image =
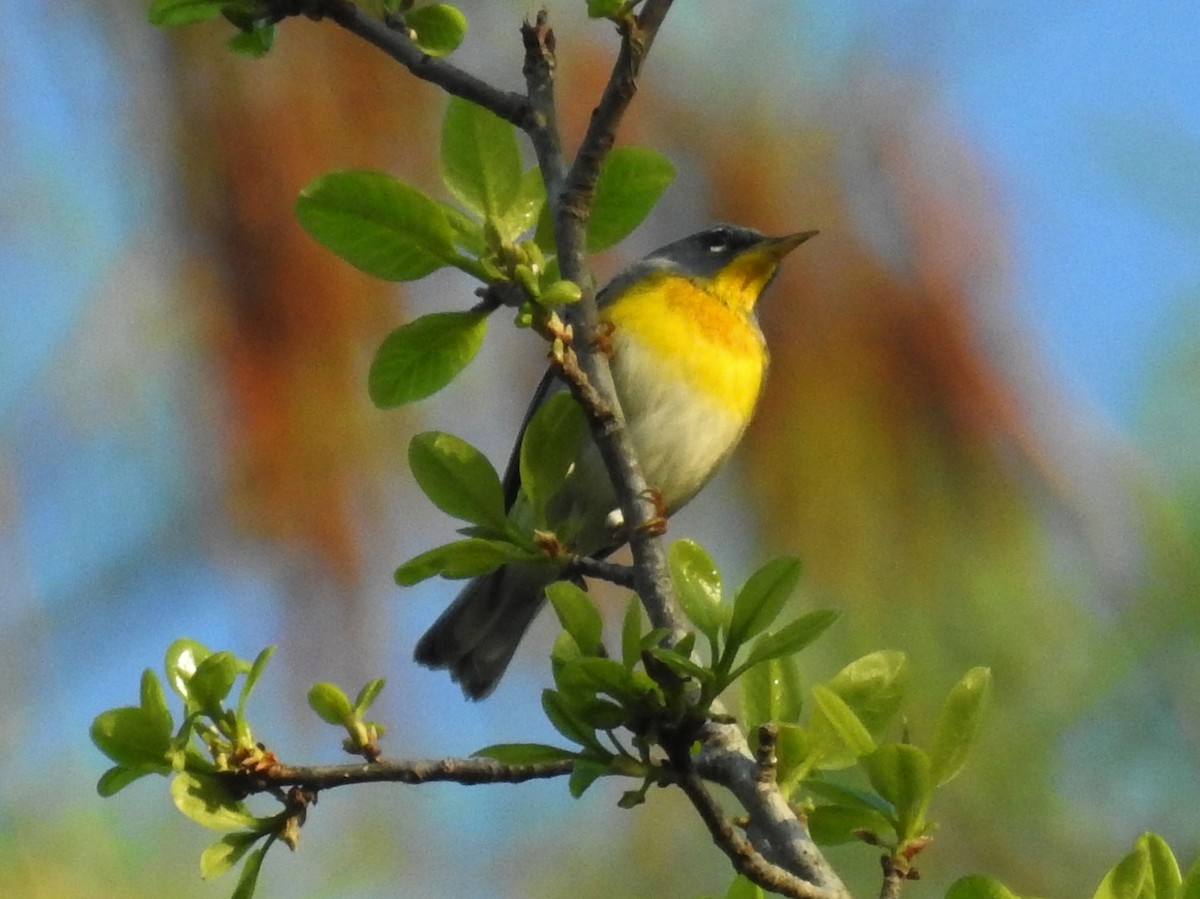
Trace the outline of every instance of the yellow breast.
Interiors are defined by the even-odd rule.
[[[681,382],[744,424],[752,415],[762,384],[767,358],[764,340],[749,311],[752,301],[738,309],[689,279],[663,271],[639,281],[601,310],[601,320],[611,323],[618,352],[613,360],[614,375],[620,379],[620,345],[624,338],[636,341],[647,357],[654,359],[657,377]],[[626,383],[624,393],[637,392],[637,386]],[[637,378],[647,377],[652,373],[641,371]]]

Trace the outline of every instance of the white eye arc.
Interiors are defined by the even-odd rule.
[[[723,229],[719,229],[709,235],[707,247],[708,251],[715,254],[724,252],[729,248],[730,244],[729,234]]]

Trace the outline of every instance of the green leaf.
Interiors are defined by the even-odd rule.
[[[155,731],[169,737],[174,727],[171,713],[167,705],[162,684],[154,672],[150,669],[144,669],[140,685],[140,706]]]
[[[439,575],[449,580],[472,578],[492,571],[506,564],[517,562],[535,563],[545,561],[545,557],[508,542],[476,538],[469,538],[436,547],[405,562],[395,570],[394,579],[398,585],[407,587]]]
[[[448,515],[503,533],[507,527],[503,489],[495,469],[483,454],[464,440],[448,433],[432,431],[415,435],[409,443],[408,461],[415,478],[424,493],[436,506]]]
[[[354,718],[354,710],[348,697],[338,686],[329,682],[317,682],[309,690],[307,696],[308,704],[319,717],[327,723],[338,726],[343,726]]]
[[[651,150],[637,147],[616,147],[608,154],[600,169],[593,206],[587,229],[587,248],[589,252],[598,252],[616,244],[636,228],[645,218],[674,177],[675,169],[671,162],[663,156]]]
[[[1197,859],[1184,877],[1178,894],[1177,899],[1200,899],[1200,859]]]
[[[386,683],[385,677],[377,677],[367,682],[361,689],[356,697],[353,707],[354,711],[360,715],[368,710],[384,687]]]
[[[1143,833],[1135,843],[1136,848],[1145,853],[1149,862],[1153,886],[1151,899],[1175,899],[1180,891],[1182,879],[1179,867],[1172,850],[1162,837],[1153,833]]]
[[[803,698],[799,669],[794,657],[783,657],[763,662],[747,670],[740,679],[742,703],[742,713],[747,729],[753,729],[770,721],[791,723],[798,722],[802,708]]]
[[[535,167],[526,171],[521,178],[517,193],[511,205],[496,221],[497,228],[505,239],[516,240],[537,223],[541,212],[546,204],[545,188],[540,169]]]
[[[593,656],[583,656],[565,663],[556,675],[556,682],[564,694],[582,697],[597,693],[605,693],[622,702],[633,702],[637,697],[630,672],[623,664],[612,659]]]
[[[230,899],[252,899],[257,883],[258,878],[265,855],[272,843],[268,842],[260,848],[249,854],[242,868],[237,885]]]
[[[238,660],[231,652],[221,651],[210,655],[200,662],[188,683],[190,698],[209,714],[214,717],[220,712],[223,702],[228,695],[238,675]]]
[[[237,831],[226,835],[205,849],[201,856],[200,865],[202,879],[209,880],[216,878],[234,866],[257,841],[265,836],[264,832],[246,831]]]
[[[228,41],[228,46],[231,51],[240,55],[255,59],[263,57],[269,52],[273,45],[275,34],[275,26],[271,23],[256,23],[249,28],[240,31]]]
[[[140,707],[123,707],[106,710],[96,717],[91,725],[90,736],[97,748],[118,765],[130,768],[143,768],[147,766],[168,770],[167,754],[172,736],[169,720],[165,726],[161,717]]]
[[[465,36],[467,28],[467,18],[456,8],[447,4],[436,3],[412,9],[405,14],[405,23],[415,34],[414,41],[421,50],[430,56],[439,57],[449,54],[460,45]]]
[[[197,823],[214,830],[260,829],[263,821],[252,815],[241,801],[237,798],[217,779],[184,772],[175,776],[170,787],[171,796],[178,810]]]
[[[368,374],[368,390],[373,403],[381,409],[392,408],[426,398],[446,386],[474,359],[482,344],[487,330],[487,316],[483,313],[468,311],[429,313],[392,331],[382,343],[373,360]]]
[[[1093,899],[1151,899],[1153,895],[1153,876],[1148,853],[1139,845],[1135,850],[1127,855],[1108,872],[1094,895]]]
[[[725,899],[764,899],[765,894],[761,888],[743,875],[739,874],[734,878],[726,892]],[[589,0],[589,9],[592,1]]]
[[[448,264],[459,264],[460,259],[454,245],[455,233],[441,205],[417,189],[382,173],[362,170],[331,172],[316,178],[302,190],[296,205],[296,217],[314,239],[362,271],[385,280],[406,281],[421,278]]]
[[[258,682],[267,664],[276,650],[276,646],[272,645],[264,648],[256,657],[245,677],[240,692],[237,713],[239,720],[244,719],[244,711],[247,700]]]
[[[617,15],[626,8],[626,0],[587,0],[587,13],[590,18],[611,18]]]
[[[219,16],[229,0],[154,0],[148,11],[148,19],[151,24],[162,27],[177,27],[207,20]]]
[[[574,467],[588,434],[587,424],[581,409],[568,392],[562,391],[551,395],[539,406],[525,428],[519,452],[519,469],[522,489],[532,504],[535,519],[539,526],[546,525],[546,508],[561,488]]]
[[[542,694],[542,707],[549,721],[560,734],[575,743],[600,752],[604,751],[596,737],[593,729],[580,722],[560,692],[546,688]]]
[[[472,753],[472,757],[490,758],[507,765],[534,765],[574,759],[579,755],[575,752],[546,744],[519,743],[494,744]]]
[[[153,773],[165,773],[165,767],[147,767],[133,768],[117,765],[106,770],[97,781],[97,794],[104,799],[110,797],[138,779]]]
[[[642,607],[639,599],[635,593],[630,598],[622,622],[621,643],[622,661],[627,669],[632,670],[640,659],[641,653]]]
[[[448,189],[466,208],[492,221],[500,221],[515,203],[521,189],[522,171],[520,152],[513,126],[482,107],[458,97],[451,97],[443,123],[441,146],[442,177]]]
[[[833,610],[817,610],[805,614],[777,631],[765,634],[754,643],[745,664],[751,666],[766,660],[786,656],[794,655],[814,641],[839,618],[841,613]]]
[[[886,816],[876,810],[860,806],[818,805],[807,814],[807,821],[810,833],[814,841],[820,845],[837,845],[856,841],[860,839],[858,832],[863,831],[883,836],[891,832],[891,825]]]
[[[936,726],[930,752],[934,782],[939,786],[953,779],[962,769],[979,729],[990,691],[991,677],[989,668],[978,667],[970,670],[951,690],[943,704]]]
[[[837,693],[822,685],[815,685],[812,692],[815,704],[815,714],[811,727],[816,730],[827,724],[840,741],[851,753],[855,758],[863,756],[875,751],[876,747],[875,741],[865,726],[848,704]]]
[[[691,660],[690,653],[678,647],[653,646],[646,650],[648,654],[666,666],[674,673],[683,678],[693,678],[704,684],[712,681],[716,675],[714,671]]]
[[[575,584],[567,581],[556,581],[548,586],[545,591],[564,630],[571,634],[582,653],[588,656],[595,656],[603,653],[602,634],[603,622],[600,614],[593,601],[584,590]]]
[[[800,574],[800,562],[793,557],[781,557],[768,562],[752,575],[738,592],[734,600],[732,616],[729,625],[725,652],[727,656],[733,653],[747,640],[769,627],[781,611],[794,590]]]
[[[577,759],[569,779],[569,789],[572,797],[579,798],[596,779],[608,773],[609,765],[586,759]]]
[[[178,696],[185,701],[190,697],[188,683],[200,663],[211,654],[210,650],[199,642],[186,638],[181,638],[172,642],[165,653],[164,666],[167,682]]]
[[[981,875],[971,875],[960,879],[949,887],[944,899],[1020,899],[999,882]]]
[[[486,242],[482,223],[471,217],[455,206],[439,201],[440,206],[447,217],[453,231],[455,244],[467,251],[470,255],[478,257],[486,254]]]
[[[849,664],[825,684],[851,707],[872,735],[880,734],[897,712],[907,691],[909,670],[906,656],[901,652],[888,650],[871,653]]]
[[[776,746],[777,768],[777,779],[783,789],[785,797],[790,799],[797,789],[806,771],[805,764],[813,752],[813,742],[810,734],[806,729],[796,724],[781,723],[777,725],[778,733]]]
[[[925,814],[934,787],[930,773],[930,761],[928,755],[918,747],[906,744],[890,743],[882,745],[864,761],[871,786],[896,809],[896,837],[902,843],[922,835],[926,827]]]
[[[726,612],[722,604],[722,584],[719,570],[703,547],[691,540],[681,539],[671,544],[668,555],[670,573],[677,600],[691,623],[715,646],[719,631],[725,622]]]

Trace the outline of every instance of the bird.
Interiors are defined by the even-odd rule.
[[[748,227],[718,224],[661,247],[617,274],[597,295],[597,312],[614,384],[630,440],[645,479],[666,517],[681,509],[712,478],[739,443],[753,415],[766,376],[769,354],[755,312],[758,299],[774,278],[784,257],[818,232],[804,231],[773,238]],[[543,604],[545,586],[561,577],[561,570],[546,564],[511,563],[471,580],[416,644],[414,658],[421,666],[448,670],[467,698],[477,701],[492,693],[525,633]],[[587,439],[553,505],[559,520],[570,520],[573,552],[602,559],[625,543],[615,491],[594,443]],[[511,516],[520,499],[519,436],[504,478],[505,504]],[[564,385],[552,367],[545,375],[529,407],[521,433],[540,404]]]

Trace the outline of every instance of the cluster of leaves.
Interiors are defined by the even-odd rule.
[[[670,645],[665,628],[646,629],[639,600],[631,596],[622,623],[619,655],[611,658],[603,643],[601,615],[587,593],[570,581],[555,582],[545,591],[563,627],[551,654],[555,688],[543,691],[542,707],[557,732],[581,748],[572,751],[538,744],[506,744],[481,750],[481,754],[511,762],[566,758],[576,760],[569,788],[578,797],[599,775],[622,774],[643,777],[642,787],[621,797],[623,807],[640,803],[650,785],[669,782],[672,773],[651,753],[659,747],[676,766],[686,760],[701,726],[709,719],[712,702],[737,678],[774,659],[795,654],[818,637],[837,618],[836,612],[812,611],[770,632],[798,580],[799,566],[793,558],[773,559],[752,575],[728,604],[722,601],[719,573],[699,545],[683,539],[672,545],[670,556],[673,580],[692,622],[709,642],[708,665],[695,659],[696,632]],[[624,745],[616,731],[627,730],[632,750]]]
[[[236,53],[254,58],[264,56],[274,45],[275,23],[267,4],[261,0],[154,0],[149,9],[148,18],[152,24],[163,27],[180,27],[210,20],[221,16],[238,29],[237,33],[229,42],[228,47]],[[461,11],[449,4],[437,3],[414,7],[413,0],[361,0],[362,4],[374,13],[404,27],[408,36],[420,50],[430,56],[439,57],[449,54],[459,47],[466,34],[467,20]]]
[[[461,530],[466,538],[428,550],[400,566],[396,572],[396,582],[405,587],[438,574],[449,579],[475,577],[508,563],[550,563],[565,544],[551,532],[558,522],[552,522],[548,508],[570,475],[574,461],[586,436],[586,425],[581,410],[568,393],[553,394],[536,409],[525,430],[517,457],[521,479],[517,501],[507,511],[503,487],[495,469],[479,450],[454,435],[435,431],[418,434],[410,441],[408,461],[417,483],[439,509],[469,524]]]
[[[447,266],[460,269],[493,288],[500,284],[515,288],[518,324],[553,331],[554,308],[579,299],[579,286],[560,278],[555,260],[553,231],[540,170],[523,168],[515,128],[494,114],[460,98],[451,98],[444,118],[441,142],[441,171],[445,187],[457,203],[438,201],[413,186],[377,171],[338,171],[318,177],[303,190],[297,204],[297,218],[316,240],[366,273],[387,280],[416,280]],[[447,385],[474,358],[484,339],[490,308],[426,314],[390,333],[378,351],[370,369],[368,387],[373,401],[383,409],[421,400]],[[608,156],[600,174],[586,241],[590,251],[604,250],[621,240],[642,221],[674,176],[673,165],[659,154],[642,148],[618,146]]]
[[[1106,874],[1092,899],[1200,899],[1200,860],[1193,864],[1186,876],[1182,875],[1174,853],[1163,838],[1153,833],[1145,833],[1136,840],[1133,850],[1123,858]],[[984,876],[972,875],[959,880],[947,891],[946,899],[1022,899],[1000,883]]]
[[[182,717],[177,725],[168,704],[161,680],[150,668],[142,673],[139,705],[107,709],[94,719],[90,734],[95,745],[115,764],[100,777],[97,789],[106,798],[150,773],[171,777],[170,793],[177,810],[200,825],[225,834],[202,853],[200,864],[202,878],[215,878],[245,859],[234,896],[243,899],[252,896],[265,854],[277,840],[294,849],[303,820],[304,798],[285,799],[283,810],[271,815],[255,815],[246,805],[236,786],[239,778],[269,773],[280,764],[272,752],[256,739],[246,716],[247,702],[275,648],[267,646],[251,663],[227,651],[213,652],[199,642],[184,638],[171,643],[164,660],[166,682],[182,703]],[[373,758],[379,754],[374,745],[383,728],[362,718],[384,684],[380,678],[367,683],[353,705],[339,688],[327,683],[316,684],[309,693],[310,706],[325,720],[347,729],[346,750]],[[241,683],[234,706],[227,704],[240,677]]]

